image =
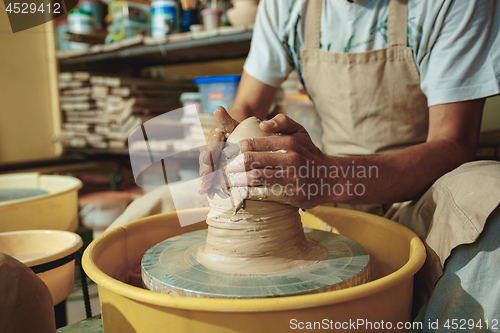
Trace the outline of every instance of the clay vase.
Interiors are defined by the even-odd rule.
[[[232,26],[239,26],[254,23],[257,12],[257,7],[260,0],[230,0],[234,6],[226,11],[226,16],[228,20]]]

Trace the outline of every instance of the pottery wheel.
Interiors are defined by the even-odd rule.
[[[147,251],[142,260],[141,265],[143,284],[150,290],[163,293],[195,297],[218,298],[255,298],[297,295],[341,289],[364,283],[369,281],[369,254],[360,244],[344,236],[314,229],[304,228],[306,237],[323,245],[328,252],[327,258],[309,267],[275,273],[259,274],[232,274],[209,269],[197,262],[195,256],[199,247],[204,245],[207,235],[207,230],[200,230],[170,238],[156,245]]]

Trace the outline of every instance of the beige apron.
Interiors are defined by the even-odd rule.
[[[389,6],[388,31],[388,48],[361,53],[333,53],[320,49],[320,28],[323,0],[308,1],[305,28],[305,49],[300,52],[301,66],[306,89],[314,103],[322,122],[323,135],[322,142],[325,153],[332,155],[361,155],[383,153],[425,142],[428,128],[428,114],[427,99],[420,89],[420,77],[414,61],[412,50],[407,45],[407,7],[405,1],[390,1]]]
[[[333,53],[320,49],[320,30],[323,0],[306,1],[302,18],[308,15],[305,24],[305,50],[300,51],[302,73],[306,89],[314,103],[322,122],[322,144],[324,152],[330,155],[362,155],[383,153],[421,143],[426,140],[428,127],[428,110],[426,97],[420,89],[420,77],[414,61],[412,50],[407,45],[407,3],[403,1],[390,1],[388,23],[388,48],[360,53]],[[337,203],[333,206],[355,209],[383,216],[385,212],[383,205],[346,205]]]
[[[427,100],[420,88],[420,77],[414,61],[412,50],[407,45],[407,0],[389,0],[388,48],[360,53],[332,53],[320,49],[320,37],[323,0],[310,0],[305,3],[302,17],[306,17],[305,28],[305,49],[300,52],[302,73],[306,89],[311,98],[322,121],[323,134],[322,141],[324,152],[330,155],[361,155],[385,153],[425,142],[428,128],[428,113]],[[380,215],[387,213],[416,232],[425,241],[428,252],[428,259],[423,270],[425,277],[420,292],[429,296],[434,284],[441,275],[444,262],[454,247],[475,241],[482,230],[487,218],[500,201],[500,165],[495,162],[476,162],[466,164],[439,179],[419,201],[393,207],[387,212],[379,205],[359,205],[353,206],[338,204],[334,206],[360,210]],[[472,201],[467,196],[471,191],[477,194]],[[484,192],[478,195],[478,188]]]

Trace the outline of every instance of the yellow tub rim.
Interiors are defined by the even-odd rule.
[[[77,178],[68,176],[50,175],[41,175],[37,173],[21,173],[19,174],[14,174],[0,175],[0,186],[3,179],[8,180],[25,177],[36,177],[36,185],[32,185],[39,189],[48,191],[48,193],[30,197],[11,200],[0,202],[0,208],[7,208],[12,209],[25,204],[44,200],[48,198],[56,198],[64,195],[70,192],[80,190],[83,186],[82,182]],[[58,190],[53,190],[39,184],[42,182],[55,181],[59,182],[63,185],[64,189]]]
[[[96,244],[114,233],[127,232],[127,224],[145,224],[152,219],[156,219],[163,216],[177,214],[175,211],[140,219],[108,231],[104,233],[92,242],[85,251],[82,260],[83,267],[88,276],[99,285],[112,292],[134,300],[158,306],[197,311],[238,312],[265,312],[317,307],[345,302],[372,295],[385,290],[410,278],[421,268],[425,261],[426,255],[425,247],[417,235],[404,226],[381,217],[359,212],[354,214],[369,215],[371,219],[396,231],[410,241],[409,260],[400,268],[390,274],[364,284],[344,289],[320,293],[283,297],[251,299],[233,299],[201,298],[164,294],[154,292],[127,284],[110,277],[98,268],[93,258],[93,252]],[[345,209],[333,208],[327,208],[340,211],[353,212]]]

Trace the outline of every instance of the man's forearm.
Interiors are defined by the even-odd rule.
[[[351,171],[350,178],[337,179],[339,183],[348,186],[347,181],[363,184],[358,186],[358,190],[365,189],[365,193],[361,196],[344,194],[335,199],[335,193],[329,200],[351,203],[384,203],[399,202],[416,198],[434,183],[438,178],[462,164],[474,159],[479,132],[484,99],[456,103],[452,103],[433,106],[429,107],[429,130],[426,142],[418,145],[383,155],[347,158],[338,158],[332,157],[333,164],[338,164],[347,167],[351,164],[355,171],[359,169],[359,175]],[[365,168],[370,170],[379,172],[368,174],[365,178],[362,172]]]
[[[245,105],[234,105],[228,111],[229,115],[235,120],[239,122],[241,122],[245,119],[249,117],[254,116],[253,112],[249,108],[244,106]]]
[[[381,155],[345,157],[331,157],[330,177],[331,183],[331,192],[328,201],[355,204],[384,204],[415,199],[425,192],[439,177],[466,162],[471,161],[474,157],[474,153],[471,149],[458,145],[454,142],[441,140],[428,142],[394,152]]]
[[[249,117],[254,116],[262,120],[266,117],[276,95],[277,88],[268,85],[254,78],[245,72],[243,72],[241,80],[239,84],[237,94],[233,106],[228,111],[231,117],[237,121],[240,122]]]
[[[278,183],[288,188],[286,200],[299,207],[330,202],[337,202],[355,204],[381,204],[399,202],[417,198],[441,176],[462,164],[474,159],[479,131],[484,100],[473,100],[461,102],[429,106],[429,124],[427,142],[382,155],[342,157],[328,156],[321,152],[313,143],[303,127],[283,115],[278,115],[270,121],[261,125],[264,131],[282,135],[244,142],[242,150],[245,154],[243,161],[247,172],[253,169],[262,169],[275,170],[267,175],[257,177],[257,180],[264,177],[267,182]],[[264,103],[252,105],[251,99],[244,98],[234,105],[232,116],[239,121],[262,111]],[[255,181],[254,174],[250,173],[246,175],[250,184]],[[270,151],[284,151],[283,155],[269,154]],[[248,97],[249,85],[245,84],[244,95]],[[284,166],[287,172],[283,175],[279,172]],[[271,94],[264,99],[269,102]]]

